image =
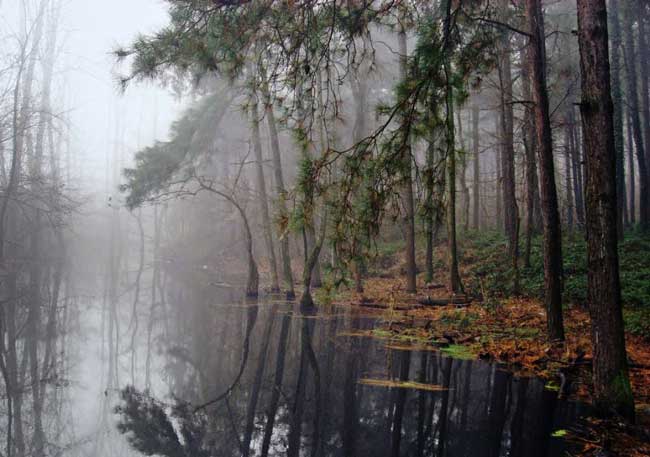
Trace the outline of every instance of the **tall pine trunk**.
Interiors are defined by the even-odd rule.
[[[629,105],[629,111],[632,123],[632,130],[634,141],[636,147],[640,186],[639,193],[639,219],[641,227],[644,231],[650,229],[650,178],[648,174],[645,146],[643,139],[643,134],[639,112],[640,112],[638,87],[637,80],[636,53],[635,55],[633,18],[637,13],[632,0],[625,0],[624,4],[623,13],[624,48],[625,60],[627,64],[626,69],[627,95],[626,99]]]
[[[478,104],[474,103],[472,107],[472,135],[473,161],[473,215],[473,227],[476,231],[480,229],[480,173],[480,145],[479,136],[480,138],[479,125],[480,120],[479,117],[480,113]]]
[[[269,130],[276,191],[276,196],[278,203],[279,218],[285,223],[288,219],[288,211],[286,201],[286,194],[282,166],[277,125],[268,87],[264,83],[263,92],[267,125]],[[283,233],[279,236],[283,276],[287,299],[294,299],[295,295],[291,262],[289,239],[289,233]]]
[[[403,141],[401,157],[402,163],[402,185],[401,196],[404,209],[403,229],[405,233],[406,249],[406,292],[413,293],[417,292],[416,276],[417,272],[415,258],[415,215],[411,163],[411,147],[408,132],[404,132],[405,137]],[[406,32],[401,26],[398,36],[400,59],[399,63],[402,80],[405,80],[407,76],[407,53]]]
[[[629,223],[633,226],[636,222],[636,191],[634,147],[633,141],[632,124],[628,108],[627,112],[627,116],[626,128],[628,148],[628,170],[629,168],[628,177],[628,194],[629,206],[628,211]]]
[[[425,183],[426,193],[424,207],[425,205],[425,234],[426,242],[425,265],[425,279],[426,283],[430,283],[433,279],[434,270],[433,267],[433,254],[435,238],[435,226],[437,223],[434,206],[435,190],[435,146],[435,135],[432,131],[427,145],[426,158]]]
[[[611,44],[611,79],[612,95],[614,110],[613,116],[614,128],[614,137],[616,153],[616,170],[617,206],[618,210],[617,223],[617,232],[620,240],[623,236],[623,217],[625,205],[624,151],[623,122],[623,105],[621,85],[621,58],[620,54],[621,46],[621,29],[618,8],[618,0],[610,0],[609,11],[609,25]]]
[[[578,131],[575,116],[575,112],[573,106],[568,111],[570,132],[571,136],[572,161],[573,179],[573,192],[575,200],[575,211],[578,225],[584,226],[585,221],[584,210],[584,194],[583,189],[584,185],[583,176],[583,167],[577,131]]]
[[[458,252],[456,232],[456,167],[455,130],[453,112],[453,106],[454,102],[453,93],[453,88],[450,83],[450,72],[449,63],[445,63],[446,87],[446,108],[447,112],[446,117],[447,164],[446,162],[448,186],[447,223],[450,277],[449,278],[449,287],[452,293],[463,293],[463,287],[458,266]]]
[[[499,76],[501,87],[501,136],[499,140],[501,147],[501,161],[503,184],[503,197],[504,219],[503,224],[508,243],[508,247],[513,273],[513,293],[518,294],[519,284],[518,259],[519,255],[518,240],[518,210],[516,198],[515,179],[514,123],[511,58],[510,53],[510,36],[507,31],[503,31],[501,36],[499,53],[500,57],[499,68]],[[502,15],[507,18],[508,14],[508,2],[502,0],[500,6]]]
[[[255,155],[257,188],[259,202],[262,219],[264,238],[268,254],[271,274],[271,292],[280,292],[275,252],[272,235],[272,227],[269,212],[263,163],[262,149],[260,136],[259,113],[257,97],[257,93],[254,91],[251,96],[252,101],[251,114],[251,124],[253,147]]]
[[[564,137],[564,159],[565,177],[566,199],[566,205],[565,209],[566,213],[566,223],[570,236],[572,236],[574,223],[574,201],[572,187],[573,187],[572,178],[572,163],[571,158],[573,154],[573,137],[572,128],[569,120],[569,116],[565,116]]]
[[[460,183],[462,195],[460,213],[461,211],[461,220],[463,227],[463,231],[467,232],[469,225],[470,192],[467,183],[467,157],[468,151],[466,150],[463,129],[461,111],[460,106],[457,112],[457,116],[458,136],[460,148],[462,152],[461,161],[461,166]]]
[[[521,54],[522,66],[521,70],[522,88],[522,95],[525,102],[523,125],[522,127],[524,140],[526,176],[526,223],[525,244],[523,262],[526,268],[530,267],[530,259],[533,233],[541,229],[541,212],[539,194],[539,184],[537,171],[536,152],[535,127],[532,103],[530,68],[528,64],[530,48],[529,44],[522,49]]]
[[[495,135],[496,139],[495,156],[495,161],[496,179],[495,184],[496,206],[496,214],[495,229],[500,232],[502,232],[504,228],[503,223],[503,209],[502,205],[503,201],[502,196],[503,180],[502,153],[502,123],[501,116],[500,114],[495,117]]]
[[[642,1],[638,3],[638,50],[637,57],[639,61],[639,72],[641,87],[641,108],[645,155],[646,173],[646,179],[648,183],[650,187],[650,89],[650,85],[648,79],[650,76],[648,60],[647,37],[648,28],[646,22],[648,18],[647,9],[647,2]],[[650,196],[648,198],[648,228],[650,228]]]
[[[616,149],[614,130],[614,110],[611,95],[605,0],[578,0],[578,34],[580,50],[582,93],[581,108],[586,166],[586,217],[588,273],[588,299],[592,325],[593,363],[593,375],[596,407],[607,413],[615,412],[629,419],[634,419],[634,404],[629,381],[622,314],[617,243]]]
[[[540,0],[526,0],[526,15],[531,36],[530,61],[535,105],[536,134],[540,168],[541,194],[544,238],[543,247],[544,269],[544,299],[547,315],[547,328],[549,339],[554,340],[564,340],[564,331],[562,313],[562,242],[555,176],[548,93],[545,68],[546,64],[544,26]]]

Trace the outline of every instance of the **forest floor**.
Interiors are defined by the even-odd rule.
[[[534,243],[531,255],[531,268],[520,269],[520,292],[516,296],[512,290],[512,277],[504,241],[499,234],[473,235],[462,238],[460,266],[466,294],[462,296],[452,296],[446,286],[446,246],[438,246],[435,253],[435,274],[432,282],[425,284],[423,274],[418,275],[418,294],[406,293],[402,270],[403,260],[397,247],[388,243],[380,247],[369,267],[363,295],[348,291],[337,294],[334,302],[360,307],[379,316],[384,324],[374,330],[372,336],[389,339],[394,344],[407,344],[414,347],[436,346],[443,352],[453,357],[476,358],[502,363],[518,375],[540,377],[547,380],[547,388],[569,398],[590,401],[591,354],[590,321],[585,305],[586,283],[585,241],[567,238],[564,253],[565,272],[564,315],[566,341],[560,344],[550,342],[546,337],[546,319],[541,297],[543,277],[539,240]],[[584,444],[584,455],[594,455],[607,447],[620,456],[650,456],[650,324],[650,239],[631,235],[621,246],[621,275],[630,375],[637,409],[637,427],[632,427],[613,421],[590,420],[589,426],[570,437]],[[418,264],[424,264],[423,259],[418,258]],[[440,304],[452,300],[453,304]],[[425,305],[421,302],[437,303]]]

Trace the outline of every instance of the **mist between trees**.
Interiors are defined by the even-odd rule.
[[[275,1],[167,0],[168,24],[108,50],[115,62],[115,94],[127,108],[135,86],[154,83],[182,101],[185,107],[163,136],[146,145],[128,139],[129,120],[115,110],[101,184],[85,185],[84,166],[71,145],[75,132],[61,88],[66,77],[59,63],[66,44],[61,25],[65,1],[33,0],[17,6],[19,25],[4,28],[0,59],[0,338],[2,456],[107,455],[280,455],[273,437],[286,428],[286,455],[300,455],[302,423],[311,420],[312,455],[329,455],[327,420],[302,412],[305,395],[323,407],[333,364],[325,339],[310,320],[341,293],[352,293],[363,305],[368,282],[387,272],[381,261],[391,246],[399,277],[385,280],[417,303],[442,274],[447,301],[488,298],[468,277],[463,248],[489,234],[504,240],[502,298],[528,295],[532,272],[537,270],[546,329],[540,337],[559,348],[565,343],[563,244],[584,246],[584,306],[592,317],[592,402],[598,414],[634,422],[635,410],[625,344],[618,243],[631,236],[646,250],[650,223],[650,100],[647,39],[649,6],[640,0],[516,1]],[[390,455],[400,455],[401,420],[396,393]],[[281,313],[277,300],[294,302],[298,324]],[[75,417],[80,397],[93,403],[87,418]],[[440,374],[449,389],[452,368],[439,359]],[[342,434],[346,455],[355,455],[350,435]],[[283,390],[285,360],[294,391]],[[402,360],[397,378],[408,381],[409,365]],[[356,423],[354,412],[344,411],[346,424]],[[356,351],[366,346],[345,342]],[[240,398],[244,383],[252,387]]]

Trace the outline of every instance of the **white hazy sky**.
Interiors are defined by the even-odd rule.
[[[96,182],[104,173],[107,152],[114,151],[116,146],[122,145],[126,161],[137,147],[152,143],[155,135],[159,140],[166,137],[169,125],[178,114],[181,105],[166,91],[153,83],[133,83],[124,94],[120,93],[115,82],[115,71],[119,71],[110,52],[119,44],[125,45],[140,33],[149,33],[167,23],[166,3],[160,0],[63,0],[62,28],[64,32],[63,51],[64,70],[67,82],[66,104],[70,107],[75,152],[82,157],[81,166],[86,183]],[[125,145],[116,135],[116,115],[124,129]]]
[[[63,5],[59,28],[56,90],[54,96],[56,108],[69,119],[71,127],[72,149],[75,159],[75,175],[81,177],[84,190],[104,190],[106,154],[114,150],[117,142],[123,143],[123,156],[126,163],[136,148],[153,142],[155,129],[157,139],[166,139],[169,125],[179,113],[181,105],[169,92],[153,83],[134,83],[122,95],[115,81],[116,62],[110,53],[119,44],[126,45],[140,33],[151,33],[167,22],[167,4],[162,0],[60,0]],[[20,12],[26,4],[30,16],[34,17],[39,0],[0,0],[0,34],[8,45],[20,32]],[[124,143],[116,138],[116,115],[124,127]]]

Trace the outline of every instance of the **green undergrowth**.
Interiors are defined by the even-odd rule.
[[[473,232],[461,239],[461,264],[468,268],[465,280],[468,290],[502,298],[512,295],[513,273],[507,252],[505,237],[496,232],[479,233]],[[635,334],[650,335],[650,263],[650,236],[634,232],[626,235],[625,241],[619,244],[620,272],[625,321],[627,330]],[[563,245],[564,277],[564,304],[586,305],[587,291],[586,241],[577,233],[570,237],[565,237]],[[520,269],[520,291],[523,296],[542,298],[543,290],[543,261],[541,249],[542,237],[537,235],[532,242],[530,267]]]
[[[483,295],[483,303],[497,309],[501,299],[513,296],[514,275],[505,237],[497,231],[470,231],[459,235],[460,266],[466,291],[472,294]],[[650,235],[630,230],[619,245],[620,273],[626,330],[639,335],[650,335],[650,256]],[[587,299],[587,279],[586,242],[581,232],[576,231],[571,236],[565,235],[563,242],[564,284],[564,304],[585,306]],[[533,238],[531,247],[530,266],[522,266],[525,243],[523,234],[520,241],[520,294],[526,297],[542,299],[544,283],[542,247],[542,236],[538,235]],[[369,263],[368,276],[378,276],[397,262],[396,258],[403,251],[403,241],[394,236],[388,236],[376,245],[375,254]],[[434,258],[434,270],[443,271],[446,267],[446,246],[443,239]],[[424,240],[420,236],[417,241],[419,266],[422,270]]]

